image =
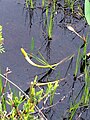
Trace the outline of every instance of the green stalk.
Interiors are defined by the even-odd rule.
[[[75,79],[77,75],[80,62],[80,48],[79,48],[77,57],[75,70],[74,75]]]
[[[30,0],[30,4],[31,8],[34,8],[33,2],[34,1]]]
[[[53,27],[53,15],[51,11],[50,22],[49,20],[48,31],[48,38],[51,39],[52,39],[52,35]]]
[[[43,8],[45,4],[45,0],[42,0],[42,8]]]

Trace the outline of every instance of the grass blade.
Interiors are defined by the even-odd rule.
[[[32,36],[31,44],[30,49],[31,47],[31,53],[34,49],[35,42],[33,37]]]

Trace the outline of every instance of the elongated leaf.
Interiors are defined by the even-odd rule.
[[[78,54],[76,62],[76,66],[74,74],[75,78],[76,78],[78,71],[80,60],[81,56],[80,58],[80,49],[79,47]]]
[[[90,0],[85,0],[85,16],[88,24],[90,25]]]
[[[35,50],[34,49],[34,38],[32,36],[31,45],[31,51]]]

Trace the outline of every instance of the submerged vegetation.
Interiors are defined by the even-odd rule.
[[[58,62],[53,64],[49,64],[48,60],[45,59],[43,55],[39,50],[38,54],[40,57],[36,56],[38,55],[33,54],[34,47],[35,45],[34,36],[32,37],[31,44],[31,53],[29,54],[23,49],[25,48],[21,48],[21,51],[24,57],[29,64],[40,69],[46,69],[46,72],[39,80],[38,75],[35,76],[33,81],[30,82],[30,84],[29,88],[25,91],[22,90],[19,86],[14,83],[9,79],[8,80],[8,76],[12,71],[8,68],[7,67],[5,74],[3,75],[1,69],[0,72],[0,119],[3,120],[48,120],[47,114],[51,111],[52,108],[63,101],[68,97],[70,101],[70,104],[69,104],[67,109],[64,114],[62,120],[78,120],[82,118],[83,120],[82,114],[88,110],[89,110],[90,102],[90,62],[89,57],[90,59],[90,54],[87,49],[89,42],[90,39],[88,34],[82,36],[72,27],[72,23],[66,21],[65,24],[65,28],[67,28],[82,40],[83,44],[83,45],[78,48],[78,52],[68,56],[64,58]],[[65,0],[63,5],[57,0],[41,0],[41,4],[38,8],[42,10],[42,19],[44,15],[44,18],[42,22],[43,22],[45,30],[45,34],[48,42],[49,44],[53,39],[53,33],[55,16],[61,12],[58,10],[62,10],[65,16],[60,22],[65,21],[66,16],[72,16],[77,19],[86,18],[88,24],[90,25],[90,11],[90,4],[89,0],[85,0],[85,16],[83,12],[84,11],[80,1],[70,0]],[[63,77],[57,75],[56,79],[52,80],[48,77],[52,72],[52,71],[56,71],[57,67],[63,63],[68,62],[72,63],[72,61],[76,56],[75,69],[74,67],[73,80],[73,85],[71,89],[71,91],[67,91],[67,94],[63,95],[63,97],[58,100],[59,101],[54,102],[56,94],[60,95],[60,93],[57,93],[60,83],[66,79],[68,75],[66,75],[62,78]],[[27,9],[32,10],[29,12],[33,12],[36,7],[38,1],[36,0],[26,0],[25,3]],[[0,24],[0,53],[6,52],[4,50],[3,44],[2,27]],[[74,93],[75,89],[75,85],[78,80],[81,84],[80,89],[79,87],[78,92]],[[46,77],[45,81],[42,80]],[[35,62],[32,61],[35,60]],[[68,68],[69,69],[70,65]]]

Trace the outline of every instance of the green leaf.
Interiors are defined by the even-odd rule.
[[[51,40],[52,36],[53,26],[53,14],[51,13],[50,19],[48,27],[48,36]]]
[[[31,45],[31,51],[35,50],[34,49],[34,38],[32,36]]]
[[[80,60],[81,56],[80,57],[81,52],[80,54],[80,48],[79,48],[77,57],[75,70],[74,75],[74,77],[76,77],[79,69]]]
[[[90,25],[90,1],[89,0],[85,0],[85,16],[88,24]]]
[[[36,97],[38,100],[38,102],[41,98],[43,93],[43,89],[39,90],[41,91],[36,92]]]
[[[42,0],[42,6],[43,8],[45,4],[45,0]]]

